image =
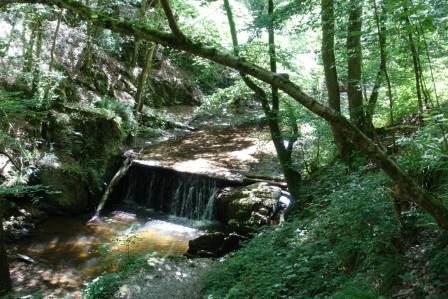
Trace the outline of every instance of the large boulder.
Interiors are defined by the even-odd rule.
[[[226,188],[217,196],[217,209],[218,219],[223,223],[227,224],[236,231],[242,233],[246,233],[250,232],[255,228],[264,225],[269,224],[272,216],[273,216],[282,191],[280,187],[270,185],[267,183],[262,182],[242,187],[236,187]]]

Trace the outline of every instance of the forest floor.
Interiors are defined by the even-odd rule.
[[[119,298],[148,299],[174,298],[183,299],[199,299],[204,297],[201,291],[200,282],[204,274],[213,268],[216,263],[214,260],[202,258],[198,259],[176,258],[154,257],[148,259],[148,263],[153,269],[149,271],[142,271],[129,277],[123,281],[121,286],[115,296]]]

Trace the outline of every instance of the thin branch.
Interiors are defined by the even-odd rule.
[[[4,151],[0,151],[0,155],[4,155],[18,171],[22,171],[21,170],[20,164],[19,166],[14,160],[11,155],[10,155]]]

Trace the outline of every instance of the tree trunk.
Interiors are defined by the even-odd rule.
[[[23,72],[32,72],[34,64],[34,55],[33,55],[36,36],[39,27],[38,25],[38,21],[34,20],[31,26],[31,30],[30,37],[28,42],[28,46],[25,53],[24,58],[24,63]]]
[[[404,20],[406,25],[406,29],[408,41],[412,56],[415,79],[417,97],[420,114],[423,114],[424,110],[422,93],[421,86],[420,75],[421,77],[418,60],[418,54],[415,42],[413,37],[412,28],[413,27],[411,22],[408,8],[406,3],[403,7],[404,16]]]
[[[284,141],[278,122],[273,120],[267,122],[270,129],[271,138],[274,144],[279,162],[281,166],[289,191],[293,198],[297,201],[300,197],[300,188],[301,176],[299,172],[295,169],[292,162],[292,158],[291,151],[289,151],[285,148]]]
[[[300,173],[294,168],[292,157],[293,147],[297,137],[290,139],[288,148],[286,148],[279,123],[280,123],[279,114],[279,92],[278,87],[272,86],[271,90],[272,94],[272,106],[271,113],[265,116],[270,117],[269,125],[272,139],[274,143],[277,153],[288,187],[289,191],[295,200],[299,200],[299,196],[301,177]],[[277,65],[274,24],[274,0],[268,0],[268,15],[269,19],[268,26],[268,39],[270,63],[270,69],[272,73],[277,73]],[[290,126],[296,127],[298,123],[295,123]]]
[[[3,227],[3,213],[4,212],[0,211],[0,295],[1,295],[11,290],[12,285],[9,271],[9,267],[7,255],[5,245],[5,241]],[[0,209],[2,208],[0,205]]]
[[[92,62],[93,48],[93,41],[96,36],[98,31],[94,24],[96,24],[91,20],[87,22],[87,30],[86,34],[87,36],[86,40],[86,44],[81,53],[80,57],[76,66],[76,69],[79,71],[86,70],[90,70],[90,66]],[[86,0],[85,2],[85,6],[88,7],[90,6],[90,0]]]
[[[137,65],[140,52],[141,44],[142,42],[140,38],[136,38],[134,42],[134,47],[130,65],[131,69],[134,69]],[[146,13],[149,8],[153,4],[154,0],[142,0],[141,3],[139,20],[143,23],[144,23],[146,15]]]
[[[425,77],[423,73],[423,69],[420,57],[420,49],[417,49],[417,61],[419,70],[420,78],[420,84],[422,91],[424,102],[426,108],[433,108],[434,106],[432,102],[432,99],[427,87]],[[417,44],[420,44],[419,38],[418,36]],[[417,34],[419,34],[418,31]]]
[[[377,5],[376,0],[373,1],[374,7],[375,22],[376,24],[379,43],[380,55],[380,69],[377,78],[378,81],[376,82],[370,98],[366,113],[366,121],[368,125],[374,133],[373,118],[374,114],[379,92],[380,82],[384,75],[387,85],[387,89],[389,101],[389,122],[392,127],[394,123],[393,98],[392,93],[391,83],[388,71],[387,65],[386,42],[386,32],[384,16],[384,7],[382,8],[381,19],[379,14]],[[396,144],[395,143],[395,133],[392,134],[393,144],[393,150],[395,151]]]
[[[419,25],[419,32],[423,40],[424,47],[430,71],[433,88],[436,101],[436,107],[439,108],[440,108],[440,104],[438,94],[434,76],[433,65],[429,50],[428,42],[426,38],[425,33],[420,23]]]
[[[295,170],[292,161],[292,143],[289,149],[285,148],[284,140],[279,123],[279,119],[278,115],[279,111],[279,99],[278,88],[273,86],[272,89],[272,105],[269,105],[268,97],[262,88],[258,86],[250,79],[243,75],[243,80],[250,89],[254,91],[257,98],[262,104],[265,115],[268,121],[271,136],[283,174],[287,183],[288,189],[294,199],[298,201],[300,194],[299,195],[300,188],[301,176],[299,172]],[[269,15],[268,34],[270,64],[271,72],[276,73],[277,69],[275,46],[275,37],[273,23],[273,17],[274,5],[272,0],[268,0],[268,11]],[[224,5],[228,19],[233,45],[233,50],[235,55],[239,55],[239,46],[236,28],[231,8],[228,0],[224,0]]]
[[[42,21],[40,21],[38,27],[36,45],[34,56],[33,78],[32,81],[32,93],[33,95],[37,93],[40,81],[41,73],[41,58],[42,54],[43,38],[43,34]]]
[[[15,38],[15,33],[17,20],[15,17],[13,20],[12,27],[11,29],[9,38],[5,48],[4,49],[5,57],[8,53],[12,43],[14,42]]]
[[[347,92],[349,104],[350,118],[355,125],[363,131],[365,128],[365,119],[363,103],[362,88],[362,74],[361,70],[362,58],[361,41],[362,19],[362,10],[363,0],[350,0],[349,7],[349,15],[347,35],[347,58],[348,64],[347,73],[348,77],[347,88]]]
[[[150,44],[152,45],[148,45],[145,54],[145,60],[143,68],[139,78],[139,80],[137,92],[135,98],[135,102],[136,106],[135,107],[136,114],[141,112],[143,108],[144,100],[144,93],[148,77],[152,68],[152,64],[157,45],[156,45]]]
[[[59,33],[61,23],[63,15],[63,9],[61,9],[59,13],[56,28],[54,34],[51,51],[50,54],[50,60],[49,67],[50,73],[53,69],[54,59],[54,55],[56,47],[57,38]]]
[[[335,55],[334,37],[335,33],[334,0],[321,0],[321,14],[322,36],[322,49],[321,47],[326,84],[328,95],[328,100],[329,106],[337,112],[341,111],[340,102],[340,94]],[[334,141],[336,145],[338,154],[343,160],[347,161],[350,159],[351,151],[351,145],[347,143],[343,135],[335,126],[331,125],[332,132]]]
[[[224,53],[217,49],[189,39],[179,39],[173,34],[150,29],[144,26],[125,20],[119,20],[91,9],[81,4],[77,1],[67,0],[5,0],[0,4],[0,8],[12,3],[37,3],[52,4],[70,11],[90,20],[99,26],[124,34],[141,38],[145,40],[186,52],[234,69],[243,74],[250,75],[266,83],[279,88],[313,113],[323,118],[332,124],[345,135],[346,139],[352,143],[357,149],[368,157],[375,163],[397,184],[413,198],[417,205],[430,214],[442,229],[448,229],[448,210],[439,199],[433,197],[419,186],[413,178],[408,175],[376,144],[357,127],[338,112],[320,103],[306,93],[286,76],[273,73],[254,64],[240,57]]]

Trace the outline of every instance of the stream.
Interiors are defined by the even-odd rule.
[[[103,212],[94,222],[88,222],[92,215],[72,217],[53,216],[39,225],[30,237],[24,238],[9,245],[11,275],[16,295],[40,295],[45,298],[81,298],[84,284],[106,271],[114,271],[117,254],[126,257],[136,253],[146,254],[157,251],[157,257],[182,256],[187,252],[189,241],[198,237],[208,231],[218,231],[223,229],[215,220],[215,196],[223,187],[240,185],[238,180],[241,174],[249,172],[253,165],[259,166],[265,155],[269,156],[272,147],[258,141],[261,133],[258,129],[251,128],[222,130],[214,133],[199,131],[186,138],[148,147],[139,155],[106,198]],[[147,283],[155,298],[196,298],[192,292],[198,289],[193,287],[212,262],[208,259],[185,260],[177,264],[168,259],[153,262],[161,265],[159,277]],[[270,159],[267,168],[272,169]]]
[[[107,213],[94,223],[88,223],[90,216],[66,217],[52,217],[38,226],[32,237],[18,241],[9,248],[11,252],[16,253],[11,261],[11,273],[16,292],[20,294],[40,293],[47,298],[61,298],[69,295],[69,298],[80,298],[83,284],[104,272],[114,270],[114,259],[119,255],[127,256],[136,253],[146,254],[152,252],[167,256],[183,255],[188,249],[188,241],[201,235],[205,227],[209,227],[213,223],[209,221],[195,221],[184,218],[164,215],[147,210],[144,216],[118,210]],[[151,212],[153,217],[147,217]],[[26,260],[27,256],[33,260]]]

